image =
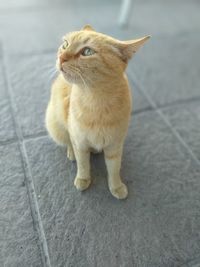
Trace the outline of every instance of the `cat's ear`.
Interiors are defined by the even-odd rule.
[[[128,61],[133,55],[150,37],[151,36],[145,36],[145,37],[133,40],[127,41],[120,41],[116,43],[115,44],[115,48],[117,48],[120,55],[123,61],[128,62]]]
[[[88,24],[86,25],[82,28],[82,30],[89,31],[96,31]]]

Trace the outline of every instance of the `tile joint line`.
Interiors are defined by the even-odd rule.
[[[149,95],[149,94],[145,92],[142,88],[142,86],[140,86],[140,82],[138,78],[136,77],[134,80],[131,74],[130,72],[129,75],[129,76],[132,81],[137,87],[140,91],[145,97],[149,103],[161,118],[165,124],[169,127],[172,133],[179,141],[182,145],[187,151],[196,163],[200,166],[200,162],[199,160],[193,152],[192,150],[186,143],[177,131],[171,124],[170,122],[163,113],[161,109],[158,107],[157,106]]]
[[[18,119],[15,115],[15,105],[13,99],[12,92],[11,87],[12,89],[7,72],[7,66],[5,56],[5,51],[2,46],[2,62],[4,78],[7,89],[12,117],[14,124],[17,137],[19,146],[23,169],[25,177],[27,190],[31,211],[33,221],[37,232],[40,245],[41,259],[42,257],[43,265],[46,267],[51,267],[50,259],[49,255],[48,248],[42,221],[36,194],[34,185],[33,180],[32,174],[30,169],[29,162],[24,142],[22,133],[20,128]]]

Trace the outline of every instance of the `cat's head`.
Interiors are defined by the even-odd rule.
[[[127,65],[128,61],[139,48],[145,43],[149,36],[134,40],[126,41],[120,41],[109,36],[96,32],[91,26],[87,25],[81,30],[69,33],[63,37],[63,44],[59,48],[56,66],[60,70],[67,81],[71,83],[80,83],[87,84],[101,82],[109,78],[117,77],[123,73]]]

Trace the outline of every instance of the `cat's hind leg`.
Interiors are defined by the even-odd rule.
[[[46,127],[51,138],[59,145],[63,146],[67,146],[67,157],[71,160],[75,160],[74,152],[73,147],[71,143],[70,137],[68,132],[58,121],[54,112],[53,106],[52,106],[50,102],[47,108],[45,121],[46,125]]]
[[[76,160],[75,157],[73,146],[72,147],[71,141],[70,141],[67,146],[67,155],[68,159],[72,161]]]

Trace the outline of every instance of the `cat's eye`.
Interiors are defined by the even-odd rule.
[[[86,47],[82,50],[81,55],[85,56],[89,56],[94,54],[96,52],[94,50],[88,47]]]
[[[62,46],[63,49],[66,49],[68,47],[68,43],[67,40],[64,40],[64,42]]]

